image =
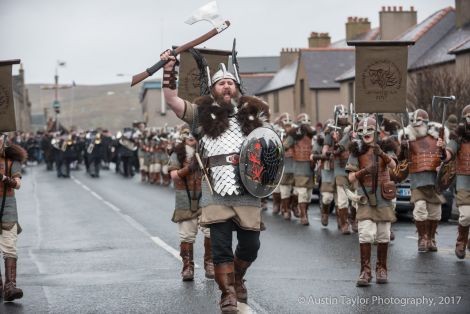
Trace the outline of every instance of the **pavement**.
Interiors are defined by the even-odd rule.
[[[199,233],[195,247],[195,261],[197,265],[194,282],[182,282],[180,275],[179,242],[177,226],[170,221],[173,212],[174,192],[170,187],[151,186],[140,182],[138,176],[131,179],[125,178],[111,171],[102,171],[100,178],[91,178],[83,171],[74,171],[70,179],[58,179],[53,172],[47,172],[43,165],[28,168],[17,196],[20,223],[23,229],[18,241],[19,257],[17,285],[24,290],[24,297],[14,302],[0,304],[1,313],[219,313],[218,302],[220,295],[216,283],[204,277],[203,262],[203,237]],[[330,215],[330,225],[321,227],[318,205],[313,203],[309,209],[310,226],[306,227],[299,224],[298,220],[286,221],[269,210],[263,213],[263,219],[268,229],[261,234],[261,247],[258,257],[246,274],[249,297],[248,305],[239,304],[241,313],[470,313],[470,251],[465,260],[458,260],[454,254],[457,225],[452,221],[439,226],[437,239],[439,251],[435,253],[417,253],[415,226],[408,220],[401,220],[393,225],[396,237],[389,250],[389,284],[379,286],[373,282],[370,287],[358,288],[355,283],[359,273],[359,248],[357,234],[343,235],[338,232],[334,215]],[[375,248],[371,264],[375,264]]]

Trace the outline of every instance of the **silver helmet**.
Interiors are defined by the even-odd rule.
[[[226,68],[225,64],[221,63],[219,65],[219,69],[212,77],[211,82],[211,86],[212,86],[219,81],[223,79],[231,79],[235,82],[239,84],[240,84],[239,80],[237,80],[236,76],[228,71]]]

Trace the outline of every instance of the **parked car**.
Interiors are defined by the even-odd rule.
[[[410,182],[408,178],[406,181],[397,185],[397,190],[396,213],[402,215],[412,216],[412,212],[414,208],[414,204],[410,202],[411,196]],[[453,187],[451,187],[443,193],[446,199],[446,203],[442,205],[442,214],[441,221],[447,221],[458,212],[455,205]]]

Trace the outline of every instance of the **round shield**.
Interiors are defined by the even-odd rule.
[[[239,164],[240,177],[244,186],[249,193],[256,197],[264,198],[270,195],[277,187],[282,177],[284,168],[284,149],[280,138],[276,132],[272,129],[267,127],[259,127],[252,131],[247,137],[243,143],[241,148]]]

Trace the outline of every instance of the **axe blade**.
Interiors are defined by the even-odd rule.
[[[186,20],[185,23],[191,25],[200,21],[204,20],[208,21],[216,28],[220,27],[225,22],[222,18],[218,13],[217,1],[212,1],[201,7],[194,12],[191,17]]]

